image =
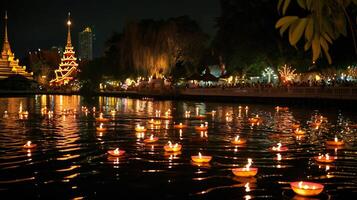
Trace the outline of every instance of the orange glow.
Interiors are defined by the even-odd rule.
[[[198,131],[207,131],[208,129],[207,123],[206,125],[204,124],[199,125],[201,126],[195,126],[195,130]]]
[[[301,181],[299,182],[291,182],[290,185],[293,191],[298,194],[302,196],[316,196],[320,194],[323,191],[324,187],[322,184],[310,182],[305,182]]]
[[[204,156],[199,152],[198,156],[191,156],[192,161],[196,163],[209,163],[211,161],[212,157],[213,156]]]
[[[153,136],[155,135],[151,135],[150,138],[144,140],[144,143],[153,143],[159,140],[159,138],[155,137]]]
[[[140,126],[138,123],[136,127],[135,126],[135,131],[138,132],[146,132],[147,130],[144,126]]]
[[[103,115],[103,113],[100,113],[99,117],[97,118],[96,119],[97,122],[106,122],[111,121],[107,118],[104,118]]]
[[[236,168],[232,169],[233,174],[240,177],[252,177],[256,175],[258,171],[258,168],[252,168],[250,167],[253,162],[252,163],[252,159],[249,158],[248,160],[248,164],[243,168]]]
[[[171,145],[173,144],[169,141],[167,145],[164,146],[164,150],[167,152],[177,152],[181,151],[182,147],[183,146],[177,143],[173,145]]]
[[[125,151],[123,150],[119,150],[119,148],[114,149],[116,150],[108,150],[107,153],[112,156],[119,157],[117,156],[121,156],[125,154]]]
[[[173,128],[178,129],[183,129],[187,128],[187,125],[180,123],[173,126],[175,127]]]
[[[298,128],[293,132],[297,135],[304,135],[306,132]]]
[[[326,144],[329,146],[340,146],[344,145],[344,141],[340,140],[339,141],[336,135],[333,141],[326,141]]]
[[[31,141],[26,141],[28,142],[24,145],[22,146],[26,149],[31,149],[36,147],[37,145],[32,143]]]
[[[241,139],[239,135],[237,135],[234,140],[231,141],[232,144],[237,145],[241,145],[246,143],[246,140],[242,139]]]
[[[96,128],[97,131],[102,132],[106,131],[108,129],[104,127],[103,128],[103,123],[100,123],[99,127]]]
[[[281,152],[288,151],[288,148],[284,146],[283,147],[281,143],[277,143],[277,146],[274,146],[269,149],[272,151]]]
[[[327,154],[323,155],[315,156],[314,158],[317,162],[326,163],[330,163],[335,161],[335,158],[330,156],[328,155],[330,154]]]

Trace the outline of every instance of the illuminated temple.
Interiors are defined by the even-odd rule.
[[[32,80],[33,78],[33,74],[26,71],[26,67],[24,66],[19,66],[19,60],[14,58],[15,57],[14,53],[12,53],[9,41],[8,42],[7,23],[8,16],[7,18],[7,13],[5,13],[5,17],[4,36],[4,40],[1,54],[0,63],[0,79],[5,79],[12,75],[21,75],[27,78]]]
[[[53,86],[60,86],[67,85],[70,81],[74,80],[75,76],[77,75],[78,69],[77,59],[75,56],[75,52],[71,42],[71,33],[70,28],[71,24],[70,17],[70,12],[68,15],[68,19],[67,24],[68,28],[67,39],[67,43],[64,51],[63,56],[61,59],[61,63],[59,64],[59,68],[55,70],[55,77],[54,79],[50,81],[50,85]]]

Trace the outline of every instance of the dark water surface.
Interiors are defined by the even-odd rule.
[[[255,199],[308,199],[295,195],[290,188],[289,182],[302,180],[322,183],[325,187],[323,193],[313,199],[352,199],[357,193],[357,164],[356,129],[349,128],[349,124],[357,123],[357,118],[353,111],[334,108],[321,109],[296,105],[287,111],[276,112],[273,105],[254,104],[212,103],[186,101],[160,101],[107,97],[86,98],[78,96],[53,96],[39,95],[34,97],[22,98],[0,98],[0,119],[0,193],[4,199],[12,199],[20,197],[24,199],[63,199],[84,198],[95,199],[107,197],[111,199]],[[136,133],[134,129],[137,123],[149,127],[148,122],[159,109],[162,115],[170,109],[174,118],[170,120],[161,120],[161,126],[144,134]],[[258,167],[258,174],[252,178],[241,178],[234,176],[231,170],[236,167],[243,167],[247,162],[247,158],[253,158],[253,167]],[[214,156],[209,165],[197,166],[191,162],[190,156],[199,153]],[[169,140],[182,144],[183,148],[179,154],[165,154],[163,147]],[[318,163],[312,158],[320,153],[327,153],[337,158],[335,162],[328,165]],[[108,130],[101,133],[96,130],[99,111],[112,121],[103,123]],[[288,147],[289,151],[280,153],[282,159],[277,161],[277,154],[268,150],[279,142]],[[336,136],[347,144],[342,148],[328,148],[325,144],[325,140],[332,140]],[[296,137],[291,128],[294,121],[299,121],[306,132],[305,137]],[[108,156],[107,151],[117,147],[126,151],[126,155],[117,159]],[[309,126],[309,122],[321,114],[328,119],[318,128]],[[247,118],[258,114],[263,121],[259,126],[252,127]],[[248,142],[243,146],[234,146],[230,141],[238,134]],[[196,132],[194,127],[206,121],[210,125],[207,133]],[[152,134],[159,138],[158,142],[148,145],[142,141]],[[198,113],[202,115],[213,110],[217,111],[214,117],[209,113],[204,121],[193,118]],[[188,124],[188,128],[181,131],[173,128],[173,122]],[[31,150],[26,150],[22,147],[29,139],[38,146]],[[29,112],[28,116],[18,114],[20,108]],[[45,107],[54,114],[40,114]],[[185,111],[191,111],[191,118],[185,118]],[[86,106],[89,112],[85,113],[81,106]],[[114,116],[110,110],[117,110]],[[96,111],[91,110],[95,105]]]

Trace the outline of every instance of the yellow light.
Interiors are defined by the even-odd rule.
[[[67,22],[68,27],[69,26],[71,25],[71,21],[69,19]]]

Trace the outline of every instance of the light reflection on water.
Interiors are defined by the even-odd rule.
[[[299,180],[308,180],[324,183],[326,188],[324,192],[319,198],[341,198],[357,192],[357,179],[356,129],[346,126],[356,121],[355,116],[348,111],[323,110],[319,112],[309,108],[293,107],[286,111],[275,112],[274,106],[257,104],[243,105],[228,103],[207,103],[186,101],[159,101],[109,97],[87,98],[76,96],[66,96],[38,95],[34,97],[22,98],[0,98],[0,112],[3,117],[0,120],[0,191],[5,194],[36,198],[62,197],[67,198],[85,197],[94,198],[114,194],[118,196],[171,198],[176,197],[199,199],[224,197],[224,199],[275,198],[297,198],[290,189],[289,182]],[[235,177],[231,170],[245,165],[247,158],[253,158],[253,166],[259,168],[258,175],[252,178]],[[338,158],[335,163],[325,165],[314,161],[313,156],[326,152]],[[213,160],[208,164],[191,163],[190,156],[199,152],[213,156]],[[335,135],[347,142],[344,148],[325,148],[325,140],[333,138]],[[175,153],[165,153],[163,147],[169,140],[183,144],[183,151]],[[170,109],[173,119],[155,119],[161,122],[150,129],[148,122],[160,111],[161,116]],[[103,123],[107,131],[95,131],[99,124],[95,121],[101,111],[111,121]],[[124,157],[109,157],[106,152],[118,147],[127,151]],[[291,129],[292,124],[301,122],[301,128],[306,131],[305,135],[296,136]],[[286,152],[272,152],[268,149],[279,142],[290,149]],[[243,145],[234,145],[230,143],[238,134],[248,142]],[[37,148],[25,151],[21,146],[29,140],[37,144]],[[137,123],[148,127],[148,132],[135,133],[134,129]],[[248,118],[259,115],[262,122],[258,125],[248,123]],[[208,122],[209,130],[198,132],[193,127]],[[313,125],[320,113],[328,118],[317,127]],[[173,129],[174,122],[188,124],[188,129]],[[142,142],[152,134],[160,140],[149,144]],[[28,111],[28,116],[18,114],[21,106],[21,111]],[[197,115],[205,115],[207,118],[195,119]],[[190,117],[186,119],[187,111],[190,111]]]

